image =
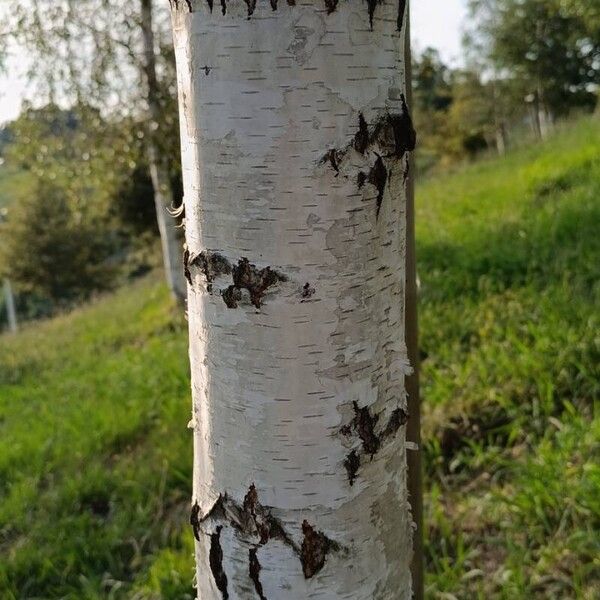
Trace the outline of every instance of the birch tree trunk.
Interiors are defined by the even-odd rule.
[[[204,600],[236,599],[303,600],[403,600],[411,597],[412,520],[407,490],[405,433],[407,420],[405,380],[410,371],[405,340],[406,196],[409,156],[416,140],[405,97],[405,2],[396,0],[285,2],[171,0],[178,74],[186,219],[185,271],[187,276],[195,458],[191,523],[195,532],[198,597]]]
[[[161,110],[159,98],[159,89],[156,70],[156,62],[153,23],[153,10],[152,0],[141,0],[140,22],[142,31],[144,48],[144,61],[143,68],[147,86],[146,93],[150,119],[149,127],[146,136],[147,155],[154,194],[155,206],[160,237],[163,262],[168,286],[175,299],[180,303],[184,302],[186,295],[186,284],[181,267],[182,246],[176,227],[175,221],[169,212],[173,205],[173,197],[167,165],[165,158],[161,153],[156,137],[159,123],[161,118]]]

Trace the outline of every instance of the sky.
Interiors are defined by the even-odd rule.
[[[460,63],[462,28],[466,14],[466,0],[411,0],[411,30],[413,41],[413,47],[418,51],[428,46],[433,46],[439,50],[444,61],[454,64]],[[6,68],[6,73],[0,74],[0,123],[12,120],[18,115],[23,97],[33,97],[34,89],[28,89],[26,73],[28,63],[18,62],[15,51],[9,53]]]

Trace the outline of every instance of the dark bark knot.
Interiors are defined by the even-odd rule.
[[[396,408],[390,416],[384,428],[378,432],[379,415],[371,413],[368,407],[359,408],[357,401],[353,402],[354,414],[352,421],[340,429],[342,435],[349,436],[353,434],[357,435],[361,442],[362,455],[368,455],[372,459],[379,452],[382,442],[396,434],[400,427],[406,424],[408,420],[408,414],[401,408]],[[345,459],[344,464],[350,485],[354,485],[361,463],[361,452],[356,449],[352,449]]]
[[[253,306],[260,308],[262,304],[262,300],[268,289],[274,286],[278,283],[287,281],[287,278],[270,267],[259,269],[246,258],[239,259],[237,266],[232,267],[233,284],[222,292],[223,299],[228,308],[237,308],[238,304],[242,299],[242,290],[246,290],[250,296],[250,300]]]
[[[191,267],[195,266],[199,268],[206,281],[206,289],[210,294],[213,290],[213,282],[220,276],[231,275],[233,283],[221,292],[222,299],[228,308],[237,308],[239,303],[243,301],[245,293],[253,307],[260,308],[267,290],[278,283],[287,281],[287,277],[268,266],[260,270],[246,258],[241,258],[235,266],[227,258],[217,252],[203,251],[196,255],[192,253],[186,248],[183,257],[183,266],[184,274],[189,284],[193,286]]]
[[[330,539],[322,532],[318,531],[305,520],[301,525],[303,540],[300,547],[286,530],[282,522],[273,515],[271,508],[260,503],[256,487],[252,483],[241,504],[232,499],[226,494],[221,495],[207,514],[200,517],[200,507],[196,502],[192,507],[190,522],[193,528],[195,538],[200,541],[200,536],[206,529],[210,538],[209,565],[216,585],[224,598],[228,598],[227,579],[223,566],[223,552],[220,539],[224,527],[230,526],[244,542],[250,546],[248,557],[248,574],[260,599],[266,600],[260,577],[261,567],[258,556],[258,550],[272,539],[277,539],[290,548],[299,558],[305,578],[311,578],[323,568],[327,554],[331,551],[337,551],[341,549],[338,543]]]

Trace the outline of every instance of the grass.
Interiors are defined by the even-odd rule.
[[[419,188],[417,217],[421,290],[421,329],[426,475],[426,524],[427,597],[435,598],[595,598],[600,588],[600,466],[600,423],[596,412],[600,395],[600,214],[600,122],[587,119],[566,127],[543,145],[527,147],[501,159],[487,160],[456,173],[431,180]]]
[[[559,132],[550,141],[422,183],[418,190],[418,249],[421,286],[421,331],[424,420],[427,598],[456,598],[595,598],[600,585],[600,422],[595,413],[600,395],[600,234],[600,124],[588,118]],[[191,474],[191,436],[184,430],[190,414],[185,324],[172,308],[164,288],[154,276],[64,316],[29,326],[17,336],[0,336],[0,598],[176,600],[192,598],[192,537],[187,524]]]

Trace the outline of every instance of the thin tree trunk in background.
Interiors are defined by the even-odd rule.
[[[171,0],[178,74],[186,221],[185,271],[188,277],[188,309],[193,403],[194,473],[191,521],[195,533],[198,597],[207,600],[259,598],[273,600],[407,600],[411,598],[412,520],[408,496],[406,442],[407,405],[406,378],[411,371],[406,347],[405,294],[407,271],[407,175],[415,137],[406,102],[405,1],[383,0],[379,2],[269,3]]]
[[[15,306],[14,297],[11,284],[9,280],[5,279],[3,284],[5,300],[7,315],[8,327],[9,331],[13,333],[17,332],[18,328],[16,311]]]
[[[415,529],[413,533],[413,554],[411,566],[413,600],[424,600],[423,529],[423,509],[421,427],[421,411],[419,379],[418,303],[415,221],[415,200],[414,157],[412,153],[409,157],[409,174],[406,187],[406,279],[405,316],[406,340],[408,359],[414,370],[406,377],[407,407],[410,418],[407,423],[406,440],[412,444],[407,453],[408,479],[409,498]],[[407,6],[407,17],[405,41],[406,81],[407,103],[412,110],[412,81],[410,31],[410,12]]]
[[[150,124],[146,133],[147,155],[154,192],[154,198],[165,272],[169,288],[178,302],[184,302],[186,295],[186,283],[181,266],[182,244],[176,227],[176,223],[169,212],[173,204],[173,197],[166,159],[161,154],[156,138],[157,126],[161,118],[154,43],[152,0],[141,0],[141,25],[143,34],[144,50],[144,71],[147,87],[147,99],[150,116]]]

